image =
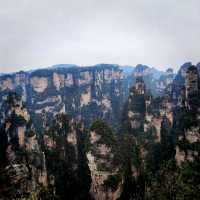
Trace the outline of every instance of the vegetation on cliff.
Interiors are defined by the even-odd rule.
[[[187,91],[188,95],[178,96],[176,101],[168,94],[164,96],[155,98],[147,90],[143,80],[139,78],[130,90],[130,94],[124,109],[122,121],[113,130],[106,121],[96,119],[100,118],[113,119],[110,113],[98,110],[101,106],[94,102],[90,102],[82,108],[80,112],[84,117],[83,121],[91,125],[89,129],[69,115],[64,112],[58,114],[54,112],[52,119],[45,110],[40,112],[42,120],[39,121],[36,115],[31,117],[20,96],[15,93],[11,93],[1,102],[0,148],[0,199],[27,199],[88,200],[94,197],[98,199],[139,200],[165,200],[200,199],[200,119],[200,100],[198,92],[194,93]],[[119,97],[115,102],[116,90],[112,80],[110,85],[103,85],[101,92],[109,94],[104,104],[108,110],[111,101],[113,112],[118,117],[114,123],[119,122],[121,110],[116,108],[119,104]],[[65,103],[69,101],[78,101],[78,96],[74,99],[65,97],[66,93],[61,90],[62,98],[57,97],[52,100],[64,99]],[[41,103],[46,93],[36,96]],[[42,75],[43,71],[32,73],[38,76]],[[86,91],[87,87],[81,86],[82,91]],[[74,73],[78,69],[67,69]],[[53,71],[49,70],[47,75],[51,76]],[[62,73],[64,69],[57,69],[57,72]],[[37,126],[32,121],[38,121]],[[96,91],[92,90],[92,96]]]

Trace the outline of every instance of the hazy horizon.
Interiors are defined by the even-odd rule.
[[[8,73],[23,70],[24,71],[47,67],[61,63],[71,63],[83,66],[105,63],[134,66],[140,63],[163,70],[171,67],[176,70],[183,64],[190,61],[195,64],[200,61],[200,46],[198,43],[200,32],[200,2],[197,0],[179,0],[175,2],[172,0],[165,1],[155,0],[120,0],[116,1],[112,0],[87,0],[83,1],[79,0],[73,0],[47,1],[8,0],[1,2],[0,13],[0,23],[1,29],[0,36],[0,72]]]

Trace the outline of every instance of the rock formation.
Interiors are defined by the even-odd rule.
[[[152,73],[153,69],[146,66],[137,66],[135,70],[131,71],[132,81],[125,79],[122,72],[116,65],[101,65],[93,67],[58,67],[27,72],[20,72],[10,75],[0,76],[0,199],[20,199],[24,198],[47,199],[61,199],[116,200],[145,199],[184,199],[189,196],[193,199],[199,199],[198,189],[200,185],[199,179],[200,131],[200,100],[198,67],[193,66],[187,62],[179,71],[174,80],[174,72],[170,68],[163,74],[156,78]],[[156,89],[161,96],[155,96],[149,89],[157,84]],[[126,95],[126,91],[131,83],[130,91]],[[107,122],[114,126],[114,132]],[[122,106],[125,100],[124,110],[122,113]],[[17,93],[9,93],[14,89]],[[22,99],[18,94],[22,94]]]
[[[114,161],[117,147],[115,139],[111,129],[107,125],[107,124],[101,121],[97,121],[93,123],[89,136],[89,149],[87,155],[89,169],[90,167],[92,181],[90,191],[91,195],[93,196],[95,200],[114,200],[118,199],[121,193],[122,188],[121,187],[122,180],[119,173],[119,166],[116,165]]]
[[[29,73],[25,72],[15,73],[11,75],[0,76],[0,89],[1,93],[0,98],[5,97],[9,91],[16,91],[26,101],[27,107],[29,110],[34,123],[40,128],[43,126],[39,123],[41,120],[42,111],[45,111],[49,120],[57,113],[64,112],[71,113],[75,118],[80,119],[88,126],[94,118],[102,117],[109,122],[113,124],[119,122],[119,113],[124,101],[123,83],[123,76],[122,71],[117,66],[111,65],[99,65],[101,66],[87,67],[75,67],[61,68],[63,67],[37,70]]]
[[[1,193],[0,198],[7,199],[13,199],[21,197],[29,197],[34,194],[38,192],[38,187],[47,187],[47,173],[46,169],[45,156],[39,147],[37,139],[35,134],[31,126],[30,117],[25,107],[23,106],[21,98],[14,93],[10,93],[6,100],[3,104],[1,108],[1,112],[5,114],[2,120],[0,135],[1,151],[1,161],[0,165],[1,171],[0,177],[5,178],[6,182],[1,179],[0,183]]]

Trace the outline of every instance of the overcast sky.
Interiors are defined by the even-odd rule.
[[[0,0],[0,72],[7,72],[33,69],[41,67],[50,66],[54,64],[65,63],[84,65],[90,65],[98,63],[113,63],[125,65],[135,65],[139,63],[145,64],[163,69],[170,67],[176,68],[187,61],[192,61],[194,64],[200,61],[200,0]]]

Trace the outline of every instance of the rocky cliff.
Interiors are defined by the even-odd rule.
[[[187,64],[182,67],[174,80],[173,70],[169,69],[157,79],[151,79],[153,84],[160,79],[161,91],[166,84],[166,93],[156,98],[146,85],[146,81],[152,72],[147,66],[137,66],[136,70],[124,75],[117,66],[102,65],[89,68],[55,66],[54,68],[33,71],[29,73],[21,72],[1,77],[0,114],[1,123],[0,136],[0,198],[5,199],[27,198],[44,199],[90,199],[105,200],[158,199],[199,199],[200,173],[199,175],[200,119],[199,85],[198,67]],[[123,118],[120,123],[120,117],[124,96],[128,96],[122,114]],[[105,121],[115,126],[117,122],[119,127],[116,133]],[[133,75],[132,80],[126,80],[131,73]],[[15,93],[7,94],[14,89],[21,97]],[[131,83],[133,81],[128,94],[126,92]],[[94,120],[99,117],[106,120]],[[27,102],[28,110],[24,103]],[[67,113],[72,113],[73,118]],[[89,129],[88,126],[94,121]]]
[[[6,94],[10,91],[15,91],[20,95],[26,103],[34,122],[38,121],[37,124],[41,129],[42,125],[41,123],[42,115],[45,113],[48,119],[52,118],[55,114],[65,112],[69,113],[74,117],[83,121],[87,126],[95,119],[102,118],[113,124],[117,124],[119,120],[119,113],[122,106],[124,93],[123,88],[123,73],[116,65],[99,65],[99,66],[89,67],[70,67],[66,68],[60,67],[56,67],[38,70],[31,72],[20,72],[8,75],[1,76],[0,81],[1,101]]]
[[[139,64],[135,67],[130,69],[130,67],[126,66],[124,68],[122,67],[120,68],[124,71],[125,77],[126,86],[127,92],[126,91],[127,96],[129,94],[129,90],[136,81],[138,77],[142,77],[146,86],[148,90],[151,90],[152,95],[155,96],[161,96],[165,93],[165,89],[171,85],[175,77],[175,74],[171,68],[167,69],[164,73],[164,71],[160,71],[152,67],[147,66],[145,65]]]
[[[2,103],[1,110],[2,116],[0,130],[0,199],[64,199],[68,197],[71,199],[90,199],[89,189],[91,181],[89,168],[87,164],[87,160],[85,150],[85,139],[87,135],[85,129],[71,117],[63,113],[55,115],[53,120],[49,125],[45,124],[42,134],[35,129],[34,124],[32,124],[30,115],[20,97],[15,93],[10,93]]]
[[[176,156],[176,160],[179,166],[186,161],[193,161],[198,158],[199,155],[200,135],[200,94],[199,79],[198,70],[196,66],[190,66],[187,70],[185,80],[185,84],[183,96],[182,98],[183,100],[184,101],[180,102],[178,112],[177,110],[177,115],[175,119],[177,123],[176,122],[177,135]]]
[[[95,200],[115,200],[119,198],[122,190],[122,179],[119,170],[119,166],[116,162],[117,151],[118,147],[117,145],[117,141],[111,129],[105,122],[101,121],[97,121],[92,124],[89,136],[89,147],[87,155],[89,168],[90,168],[92,181],[90,191],[91,195],[93,196]]]
[[[199,195],[198,190],[200,183],[197,177],[199,177],[199,151],[200,143],[199,126],[200,128],[199,117],[200,106],[199,97],[199,79],[197,67],[191,65],[179,72],[182,79],[177,83],[177,78],[172,84],[173,86],[171,92],[174,89],[179,92],[172,95],[166,92],[164,96],[156,98],[151,96],[146,88],[145,83],[141,78],[136,80],[135,85],[130,89],[130,93],[125,111],[125,115],[122,131],[127,134],[123,136],[126,142],[124,146],[127,155],[125,167],[126,173],[123,177],[124,181],[122,189],[121,199],[129,199],[133,198],[140,199],[182,199],[187,198],[198,199]],[[192,187],[195,183],[197,187]]]
[[[10,91],[14,91],[22,97],[26,104],[34,123],[37,121],[38,130],[42,128],[42,122],[45,114],[47,121],[51,120],[54,115],[58,113],[66,112],[70,114],[75,118],[84,122],[87,127],[91,124],[93,120],[98,118],[105,119],[111,125],[114,127],[118,127],[120,120],[120,115],[124,103],[128,97],[130,88],[135,82],[138,77],[143,77],[146,87],[151,90],[153,96],[157,96],[162,95],[165,88],[173,82],[174,74],[170,69],[165,72],[160,71],[144,65],[138,65],[134,67],[104,64],[100,64],[89,67],[79,67],[75,65],[57,65],[49,68],[26,72],[21,71],[16,73],[0,76],[0,102],[2,102],[3,98]]]
[[[0,185],[0,198],[7,199],[14,199],[24,197],[29,197],[36,194],[43,188],[47,187],[47,182],[46,159],[44,153],[39,146],[37,137],[30,120],[30,116],[26,108],[22,105],[21,97],[16,95],[15,93],[11,93],[3,103],[1,107],[1,113],[3,113],[3,117],[1,122],[0,133],[0,147],[1,145],[0,154],[0,178],[1,176]]]

